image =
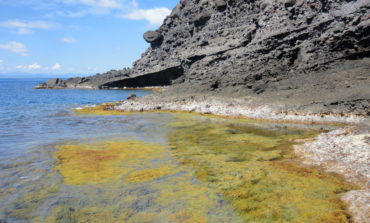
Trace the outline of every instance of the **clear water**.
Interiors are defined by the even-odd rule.
[[[137,96],[147,95],[149,91],[91,90],[35,90],[31,88],[44,80],[16,79],[0,79],[0,222],[160,222],[273,222],[347,222],[348,217],[337,191],[347,191],[351,186],[342,183],[342,179],[297,166],[289,150],[292,140],[316,135],[318,131],[308,126],[281,124],[243,120],[231,120],[199,115],[161,113],[145,113],[117,116],[94,116],[74,114],[71,109],[82,106],[122,100],[134,92]]]
[[[125,99],[129,95],[134,93],[140,96],[151,93],[147,91],[93,90],[36,90],[31,88],[44,80],[24,79],[0,79],[0,162],[2,163],[10,158],[26,152],[28,148],[42,144],[51,143],[60,140],[79,138],[94,137],[99,135],[114,134],[119,133],[121,129],[114,120],[122,120],[122,118],[115,117],[105,118],[85,118],[74,116],[71,110],[73,108],[93,104],[99,104],[105,102],[113,102]],[[110,128],[110,130],[104,132],[99,129],[94,128],[94,125],[102,119],[106,120],[103,127]]]
[[[122,100],[132,93],[141,96],[151,93],[149,91],[91,90],[77,90],[73,89],[59,90],[37,90],[31,88],[44,80],[14,79],[0,79],[0,220],[11,222],[122,222],[125,211],[134,210],[135,215],[130,217],[130,222],[141,222],[146,217],[140,215],[143,211],[155,213],[160,206],[151,203],[152,198],[161,194],[158,190],[160,185],[175,189],[178,182],[184,182],[196,188],[199,183],[191,174],[177,174],[171,179],[171,183],[164,181],[158,182],[154,185],[132,185],[125,183],[122,179],[101,184],[89,183],[82,185],[70,185],[64,181],[60,173],[54,169],[56,165],[55,153],[58,145],[88,143],[119,140],[137,140],[158,145],[167,145],[167,136],[170,130],[168,124],[174,121],[175,117],[169,114],[157,114],[153,113],[118,116],[99,116],[77,115],[71,109],[78,107]],[[189,203],[194,195],[198,197],[202,192],[192,191],[183,191],[184,198],[177,201],[178,211],[185,208],[184,202]],[[161,151],[161,157],[153,157],[152,163],[160,162],[165,159],[165,165],[177,165],[177,161],[167,156],[167,152]],[[212,214],[221,213],[222,217],[228,212],[234,215],[225,201],[221,211],[212,206]],[[159,215],[153,218],[151,222],[167,222],[160,220],[166,218]],[[217,194],[213,200],[216,204],[221,199]],[[162,210],[170,211],[174,204],[171,204]],[[99,218],[105,213],[109,213],[109,217]],[[72,212],[76,212],[76,216],[71,217]],[[141,165],[142,160],[134,165]],[[132,196],[137,197],[133,202]],[[88,210],[88,215],[83,210]]]

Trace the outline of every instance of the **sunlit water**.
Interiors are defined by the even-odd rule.
[[[41,81],[29,80],[4,80],[0,81],[0,220],[11,222],[193,222],[348,222],[350,218],[343,203],[339,199],[340,193],[352,189],[340,177],[326,174],[317,169],[302,167],[290,150],[295,139],[311,137],[319,133],[318,127],[269,123],[246,120],[231,120],[199,115],[160,113],[144,113],[116,116],[94,116],[73,114],[72,108],[112,101],[123,100],[130,94],[144,95],[150,93],[143,91],[35,90],[31,87]]]

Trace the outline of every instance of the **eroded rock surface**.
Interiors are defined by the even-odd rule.
[[[267,96],[283,94],[286,101],[289,97],[286,93],[293,94],[308,89],[308,95],[314,95],[305,101],[288,101],[287,103],[302,104],[310,109],[314,105],[319,104],[323,111],[335,109],[365,113],[369,110],[370,94],[370,62],[368,58],[370,54],[370,2],[366,0],[347,1],[335,0],[268,0],[256,1],[234,0],[181,0],[158,30],[145,33],[144,37],[151,45],[138,61],[134,63],[132,68],[79,79],[71,79],[57,87],[109,88],[114,87],[142,87],[147,75],[160,77],[161,81],[145,81],[145,86],[176,85],[171,94],[193,93],[218,94],[229,96],[243,96],[256,95]],[[55,88],[54,85],[43,84],[41,88]],[[167,70],[174,70],[169,78]]]

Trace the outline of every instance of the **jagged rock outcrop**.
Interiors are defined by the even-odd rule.
[[[348,70],[354,63],[366,67],[369,61],[365,58],[370,57],[370,2],[366,0],[244,0],[181,0],[158,30],[145,33],[143,38],[152,45],[133,66],[129,72],[112,77],[109,73],[94,77],[89,77],[76,87],[88,86],[96,88],[109,87],[130,87],[146,85],[175,84],[177,92],[214,93],[243,96],[250,95],[258,95],[270,92],[278,92],[297,89],[311,81],[318,89],[333,88],[331,81],[321,83],[317,78],[326,80],[326,73],[338,73],[338,79],[345,79],[345,73],[339,71]],[[345,98],[338,98],[334,100],[351,103],[357,99],[366,104],[370,104],[369,92],[360,89],[369,83],[369,73],[367,69],[352,78],[355,82],[346,79],[348,86],[360,86],[358,92],[354,88],[350,91],[338,84],[340,90],[352,96]],[[149,79],[153,81],[158,78],[166,81],[156,81],[152,84],[141,80],[148,75],[157,77]],[[365,79],[356,82],[358,75]],[[66,80],[66,86],[75,85]],[[169,69],[173,73],[167,79]],[[140,80],[140,84],[135,84],[135,80]],[[330,100],[324,103],[331,104]]]
[[[35,87],[35,88],[40,89],[49,89],[47,88],[53,89],[62,88],[66,88],[67,86],[64,80],[63,80],[59,78],[53,78],[55,79],[51,79],[46,82]]]

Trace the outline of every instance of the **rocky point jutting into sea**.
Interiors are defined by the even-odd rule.
[[[328,133],[323,133],[312,142],[306,142],[294,150],[301,156],[306,164],[320,165],[328,171],[342,174],[348,180],[361,186],[361,190],[347,192],[342,198],[347,202],[356,222],[367,222],[370,217],[370,194],[368,186],[370,178],[370,136],[369,132],[370,94],[370,2],[366,0],[264,0],[260,1],[232,0],[181,0],[158,30],[145,32],[144,39],[151,45],[131,67],[83,78],[54,79],[35,87],[42,89],[74,88],[93,89],[112,89],[154,87],[167,87],[162,91],[155,92],[151,95],[117,103],[107,108],[122,111],[180,110],[231,116],[241,116],[262,119],[313,122],[342,122],[348,125]]]

